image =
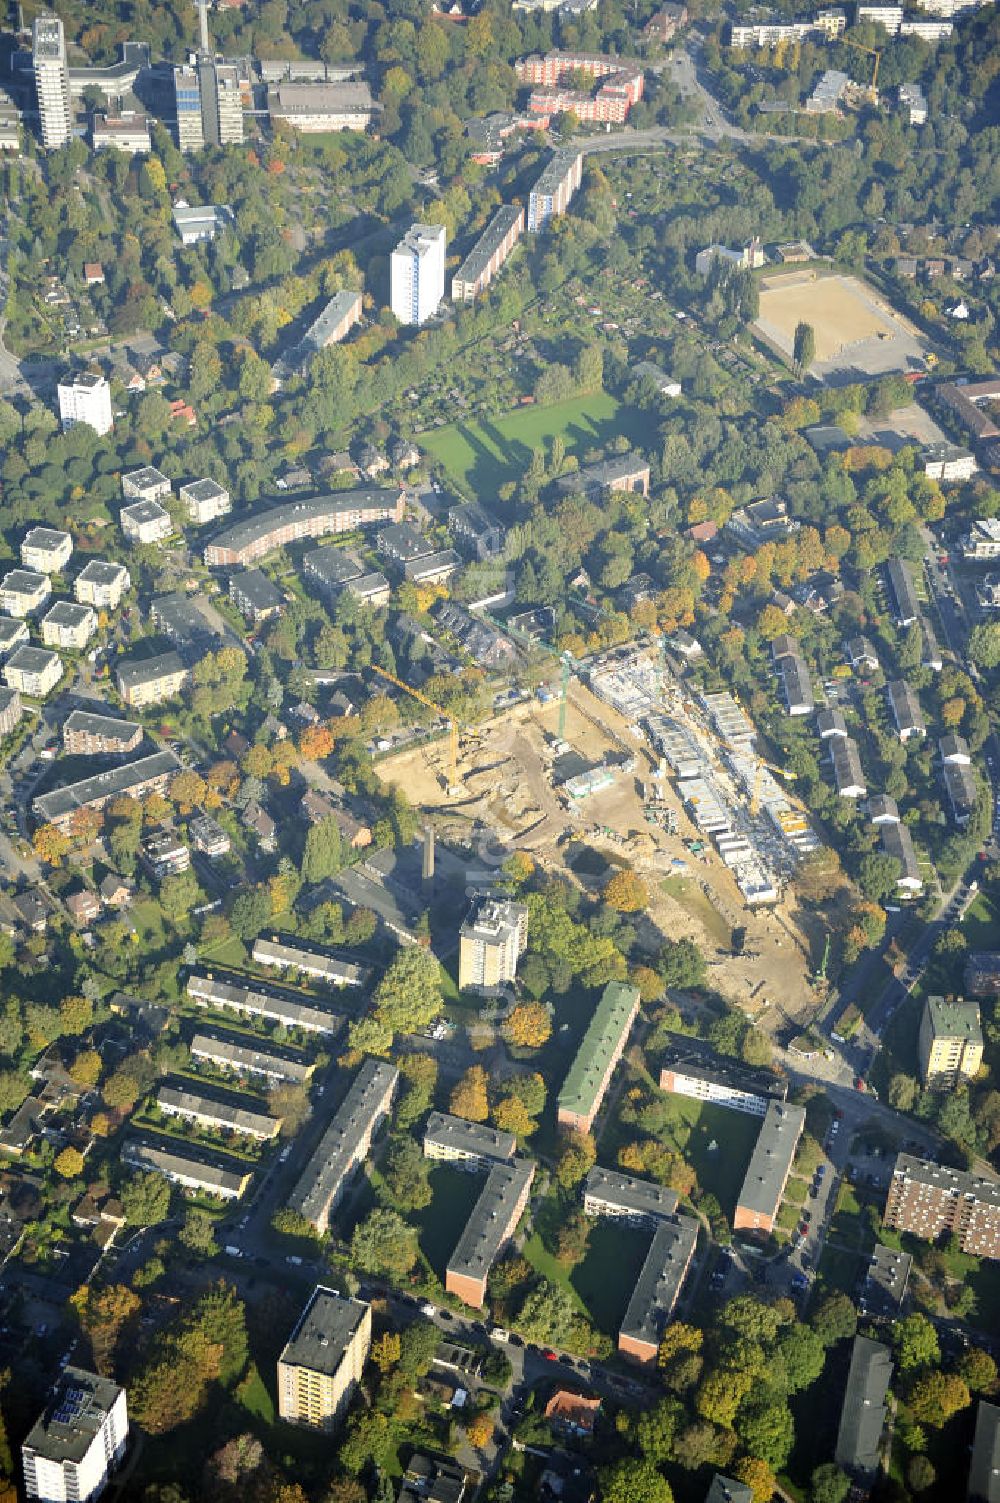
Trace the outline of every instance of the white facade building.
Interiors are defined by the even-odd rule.
[[[44,1411],[21,1446],[26,1496],[54,1503],[86,1503],[102,1494],[112,1470],[120,1463],[125,1451],[128,1435],[126,1392],[111,1380],[74,1367],[67,1367],[59,1378]]]
[[[111,431],[113,422],[110,385],[104,376],[86,372],[78,372],[70,375],[58,383],[57,389],[60,419],[64,432],[80,423],[88,425],[101,436]]]
[[[436,313],[444,297],[445,283],[446,230],[444,226],[414,224],[391,254],[391,310],[404,325],[422,325]]]
[[[74,595],[79,603],[91,605],[100,610],[116,609],[131,584],[130,574],[124,565],[103,560],[90,560],[74,581]]]
[[[34,22],[32,58],[43,144],[47,150],[57,149],[70,139],[72,124],[69,78],[63,23],[56,15],[43,14],[36,17]]]

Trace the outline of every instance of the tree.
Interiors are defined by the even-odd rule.
[[[922,1454],[916,1454],[908,1460],[906,1475],[908,1484],[914,1492],[919,1493],[926,1491],[933,1486],[937,1478],[935,1467],[928,1457]]]
[[[882,903],[895,891],[896,883],[900,870],[898,858],[879,852],[869,852],[862,856],[858,866],[857,882],[860,889],[866,898],[875,903]]]
[[[682,989],[696,989],[704,984],[706,973],[705,961],[700,951],[693,941],[687,937],[676,941],[667,940],[660,953],[657,968],[666,986]]]
[[[73,1080],[86,1090],[91,1090],[97,1083],[100,1077],[103,1066],[100,1054],[96,1050],[86,1049],[80,1052],[70,1066],[68,1072]]]
[[[985,623],[974,626],[969,635],[967,654],[980,669],[992,669],[1000,665],[1000,623]]]
[[[723,1328],[756,1343],[770,1343],[775,1339],[780,1328],[789,1322],[789,1314],[779,1305],[766,1303],[750,1295],[737,1295],[727,1302],[720,1314],[719,1320]]]
[[[306,837],[301,871],[303,880],[311,884],[318,883],[336,874],[344,866],[344,852],[342,835],[336,818],[331,815],[320,820],[309,828]]]
[[[529,1114],[523,1101],[515,1096],[506,1096],[496,1103],[492,1111],[492,1119],[495,1125],[500,1131],[514,1134],[518,1139],[528,1136],[537,1129],[537,1124]]]
[[[207,1213],[196,1208],[191,1208],[186,1213],[184,1222],[178,1234],[180,1242],[191,1251],[206,1257],[212,1256],[217,1250],[217,1243],[212,1219]]]
[[[489,1116],[488,1085],[486,1070],[481,1066],[476,1065],[469,1068],[456,1084],[451,1093],[449,1105],[449,1109],[452,1114],[473,1122],[485,1122]]]
[[[738,1460],[732,1470],[733,1478],[749,1487],[751,1491],[753,1503],[771,1503],[777,1486],[777,1480],[773,1472],[766,1462],[759,1458],[750,1456],[745,1456]]]
[[[932,1367],[940,1361],[940,1347],[935,1329],[926,1316],[915,1312],[896,1324],[895,1339],[898,1369],[901,1373],[913,1371],[922,1367]]]
[[[621,913],[636,913],[646,909],[649,902],[649,893],[646,884],[631,870],[623,868],[613,874],[605,886],[602,896],[605,903],[610,907]]]
[[[394,1033],[411,1034],[426,1028],[440,1013],[443,1005],[440,965],[433,953],[419,945],[410,945],[398,951],[374,994],[375,1016]]]
[[[272,921],[272,906],[270,894],[266,887],[259,887],[254,889],[241,891],[233,900],[228,917],[233,933],[240,939],[247,942],[253,939]]]
[[[596,1145],[592,1135],[568,1131],[563,1138],[555,1168],[556,1178],[561,1187],[568,1190],[579,1184],[596,1162]]]
[[[624,1458],[600,1469],[598,1476],[598,1495],[602,1503],[673,1503],[673,1493],[666,1480],[650,1460],[635,1458]]]
[[[121,1201],[126,1220],[132,1226],[151,1226],[165,1220],[169,1213],[170,1203],[170,1183],[156,1174],[140,1174],[133,1176],[124,1186],[121,1193]]]
[[[372,1342],[370,1355],[373,1362],[383,1376],[391,1370],[399,1362],[401,1354],[401,1339],[399,1333],[386,1331]]]
[[[311,1109],[308,1092],[305,1086],[293,1083],[287,1083],[273,1088],[268,1095],[268,1111],[271,1116],[280,1120],[282,1136],[294,1137],[311,1115]]]
[[[793,360],[798,369],[803,372],[809,368],[815,358],[816,350],[816,341],[814,328],[806,322],[800,322],[795,328],[793,347]]]
[[[635,1439],[641,1452],[649,1461],[659,1464],[672,1459],[674,1443],[677,1432],[685,1417],[684,1405],[677,1398],[667,1398],[640,1413],[635,1422]]]
[[[850,1480],[835,1463],[823,1463],[813,1471],[810,1486],[810,1503],[844,1503],[850,1488]]]
[[[784,1364],[788,1379],[789,1391],[795,1392],[810,1386],[820,1375],[824,1367],[826,1354],[823,1341],[817,1333],[805,1326],[794,1325],[780,1337],[777,1343],[776,1352]]]
[[[827,1347],[838,1341],[855,1335],[857,1327],[857,1313],[853,1304],[846,1294],[834,1292],[824,1298],[812,1314],[810,1321],[813,1329]]]
[[[908,1112],[912,1110],[919,1094],[919,1084],[913,1077],[901,1072],[893,1073],[890,1080],[888,1090],[888,1097],[890,1105],[896,1110],[903,1112]]]
[[[396,1112],[396,1122],[401,1131],[410,1128],[432,1105],[438,1077],[438,1065],[433,1056],[416,1051],[399,1055],[397,1062],[398,1069],[406,1087]]]
[[[432,1192],[430,1187],[428,1162],[417,1143],[409,1136],[395,1142],[386,1161],[385,1183],[393,1204],[404,1212],[422,1209],[431,1204]]]
[[[764,1460],[775,1470],[782,1468],[786,1463],[794,1442],[794,1427],[791,1412],[784,1402],[763,1397],[749,1399],[742,1407],[736,1426],[737,1433],[750,1454]]]
[[[396,1279],[402,1279],[408,1274],[418,1257],[417,1233],[398,1213],[387,1209],[376,1209],[355,1228],[351,1244],[352,1261],[364,1271],[373,1274],[383,1274]]]
[[[70,849],[70,839],[55,825],[47,824],[41,826],[33,833],[32,842],[35,854],[40,861],[52,866],[58,866]]]
[[[972,1392],[989,1395],[995,1391],[997,1384],[997,1364],[989,1353],[978,1347],[971,1347],[963,1352],[957,1364],[957,1372]]]
[[[85,1161],[82,1153],[75,1148],[68,1146],[58,1154],[53,1162],[53,1167],[57,1174],[66,1179],[74,1179],[79,1177],[82,1173]]]
[[[541,1002],[526,1002],[516,1005],[502,1026],[502,1032],[508,1043],[520,1048],[533,1049],[541,1048],[551,1036],[552,1030],[551,1017],[546,1007]]]
[[[483,1412],[473,1417],[466,1427],[466,1435],[468,1442],[473,1448],[480,1450],[489,1445],[493,1438],[495,1428],[493,1419],[489,1413]]]
[[[971,1397],[968,1386],[958,1375],[932,1371],[918,1377],[910,1392],[908,1403],[911,1414],[920,1423],[939,1428],[956,1413],[970,1405]]]
[[[81,995],[70,995],[62,999],[59,1005],[59,1014],[61,1029],[64,1035],[75,1037],[84,1033],[93,1022],[94,1014],[94,1005],[90,999]]]

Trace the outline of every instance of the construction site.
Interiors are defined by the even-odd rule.
[[[658,649],[621,649],[572,672],[564,665],[560,682],[521,696],[472,730],[450,724],[447,735],[378,761],[382,781],[399,784],[424,814],[441,847],[485,854],[484,885],[508,852],[526,851],[545,869],[562,872],[588,889],[598,888],[616,866],[629,865],[643,878],[651,894],[647,919],[662,936],[693,938],[709,961],[712,985],[757,1019],[769,1011],[796,1022],[812,1015],[817,1003],[814,950],[799,926],[793,880],[796,864],[820,844],[805,812],[757,753],[754,727],[731,695],[692,695]]]

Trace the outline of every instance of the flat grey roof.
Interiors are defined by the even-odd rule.
[[[207,1032],[198,1032],[191,1038],[191,1055],[200,1056],[255,1074],[279,1077],[298,1083],[307,1080],[313,1068],[310,1064],[295,1060],[274,1048],[263,1050],[250,1038],[240,1039]]]
[[[658,1184],[599,1166],[594,1166],[587,1174],[584,1185],[585,1198],[593,1196],[607,1202],[628,1213],[653,1218],[665,1217],[675,1213],[679,1198],[676,1192]]]
[[[718,1084],[782,1101],[786,1099],[788,1086],[786,1079],[769,1069],[747,1065],[728,1056],[720,1055],[705,1041],[682,1034],[669,1033],[667,1047],[661,1060],[661,1069],[672,1069],[713,1084]]]
[[[335,1374],[351,1341],[368,1313],[370,1305],[341,1295],[336,1291],[319,1285],[314,1291],[278,1360],[283,1364],[331,1375]]]
[[[297,500],[276,506],[239,521],[211,540],[211,546],[239,552],[278,529],[298,523],[313,521],[343,511],[365,510],[380,507],[395,509],[399,492],[386,486],[348,490]]]
[[[968,1503],[1000,1503],[1000,1408],[981,1399],[978,1406],[968,1485]]]
[[[472,249],[454,275],[454,280],[465,282],[475,282],[481,275],[498,248],[520,221],[523,228],[524,208],[518,204],[503,204],[492,217]]]
[[[213,1098],[193,1089],[186,1089],[170,1085],[162,1085],[157,1092],[157,1102],[183,1115],[210,1117],[225,1123],[234,1131],[274,1135],[279,1125],[278,1121],[266,1113],[255,1111]]]
[[[52,660],[60,661],[57,653],[48,649],[29,645],[21,645],[8,660],[8,667],[29,673],[42,673]]]
[[[15,568],[4,574],[0,587],[4,590],[11,590],[20,593],[36,593],[45,584],[49,582],[47,575],[37,571],[20,568]]]
[[[132,789],[162,775],[168,775],[181,770],[181,764],[171,751],[159,751],[38,796],[32,802],[32,812],[48,821],[71,812],[78,807],[87,805],[101,797],[108,798],[128,793]]]
[[[373,101],[368,84],[364,82],[295,82],[283,81],[268,88],[267,105],[270,113],[285,116],[294,121],[295,117],[327,113],[334,114],[373,110]]]
[[[622,1322],[621,1333],[638,1341],[658,1345],[676,1302],[697,1243],[698,1223],[691,1217],[675,1215],[658,1222],[649,1251],[639,1275]]]
[[[515,1158],[511,1163],[496,1163],[490,1170],[481,1194],[472,1211],[447,1265],[447,1272],[475,1279],[485,1278],[510,1232],[510,1223],[514,1207],[534,1178],[535,1166],[533,1162]]]
[[[210,477],[205,477],[180,486],[179,497],[185,500],[203,501],[229,495],[228,490]]]
[[[43,526],[37,525],[30,529],[23,540],[22,546],[26,545],[37,548],[57,549],[63,545],[65,541],[71,540],[71,535],[67,532]]]
[[[36,1455],[58,1464],[66,1462],[81,1462],[123,1389],[109,1379],[72,1366],[61,1373],[52,1390],[44,1410],[25,1440],[25,1447]]]
[[[43,623],[52,622],[59,626],[79,626],[89,617],[93,616],[93,607],[64,600],[59,600],[47,611],[43,619]]]
[[[152,683],[166,677],[170,677],[186,671],[183,661],[175,651],[170,650],[146,659],[119,662],[116,666],[116,674],[120,685],[127,690],[140,685]]]
[[[878,1469],[880,1444],[886,1412],[886,1397],[893,1368],[892,1358],[888,1347],[864,1337],[855,1336],[834,1459],[855,1481],[871,1483]]]
[[[146,497],[121,508],[120,517],[126,518],[138,524],[169,518],[170,514],[167,510],[159,501]]]
[[[363,572],[360,564],[350,551],[331,543],[305,554],[302,561],[305,571],[328,585],[341,585],[350,580],[361,576]]]
[[[373,1120],[387,1091],[398,1081],[398,1071],[389,1064],[369,1059],[362,1065],[341,1105],[328,1127],[288,1200],[288,1205],[313,1222],[325,1215],[355,1163],[360,1144],[371,1129]]]
[[[189,976],[186,989],[189,996],[203,1005],[246,1012],[267,1017],[289,1026],[300,1026],[312,1031],[335,1035],[343,1024],[343,1017],[322,1007],[255,983],[251,985],[243,984],[239,977],[196,973]]]
[[[168,1175],[175,1174],[197,1179],[206,1189],[239,1193],[253,1171],[253,1166],[223,1155],[204,1155],[185,1152],[182,1147],[166,1149],[149,1142],[132,1139],[122,1149],[122,1158],[126,1163]]]
[[[738,1204],[746,1209],[768,1215],[775,1214],[805,1121],[805,1112],[802,1107],[772,1101],[766,1111],[739,1196]]]
[[[160,487],[171,484],[169,478],[155,466],[145,466],[122,475],[122,483],[123,487],[127,484],[136,489],[142,489],[152,487]]]
[[[556,151],[536,181],[531,191],[543,195],[549,195],[556,191],[569,171],[573,168],[580,155],[579,151],[568,149]]]
[[[231,589],[235,588],[248,601],[255,610],[274,610],[284,604],[284,597],[279,589],[259,568],[243,569],[233,575],[230,582]]]
[[[906,1252],[878,1243],[872,1252],[861,1296],[861,1303],[866,1313],[876,1316],[893,1317],[897,1315],[907,1287],[913,1257]]]
[[[428,1143],[486,1159],[509,1160],[514,1157],[517,1145],[514,1133],[502,1132],[484,1123],[474,1123],[458,1117],[435,1111],[428,1117],[424,1132],[424,1149],[426,1154]]]
[[[115,582],[127,571],[124,565],[120,563],[94,559],[88,562],[77,576],[78,580],[84,580],[89,583],[109,585]]]
[[[901,1152],[896,1159],[893,1174],[948,1194],[956,1198],[963,1197],[1000,1207],[1000,1183],[985,1179],[972,1173],[946,1167]]]
[[[110,714],[102,714],[76,709],[64,721],[63,731],[79,732],[91,735],[128,740],[143,728],[138,723],[115,717]]]

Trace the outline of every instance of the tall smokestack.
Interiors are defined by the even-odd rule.
[[[429,825],[424,827],[423,838],[422,871],[422,882],[425,890],[433,886],[435,871],[435,837],[433,828]]]

